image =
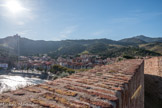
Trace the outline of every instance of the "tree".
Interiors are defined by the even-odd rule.
[[[76,72],[72,69],[68,69],[70,68],[63,67],[59,65],[54,65],[50,68],[50,72],[54,74],[60,75],[64,72],[65,73],[71,74]]]

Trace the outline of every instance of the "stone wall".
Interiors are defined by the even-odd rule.
[[[144,74],[145,80],[145,104],[145,108],[161,108],[162,106],[162,57],[152,57],[154,58],[146,59],[145,62],[144,70],[145,76]]]
[[[158,57],[159,61],[158,59],[159,67],[159,76],[161,76],[162,78],[162,57]]]
[[[154,75],[162,77],[162,57],[152,57],[154,58],[146,59],[145,62],[145,68],[144,66],[145,69],[145,73],[144,71],[145,74]]]
[[[122,107],[125,108],[144,108],[144,63],[142,63],[136,71],[132,77],[132,78],[129,83],[128,86],[128,91],[125,92],[125,94],[127,94],[125,98],[129,100],[125,101],[130,104],[127,106]]]
[[[145,66],[144,69],[145,67],[144,71],[146,71],[143,73],[153,75],[159,75],[159,68],[158,57],[154,57],[154,58],[147,59],[143,62],[145,62]]]
[[[144,97],[143,93],[144,89],[144,67],[143,60],[129,60],[118,62],[114,64],[97,67],[87,71],[74,74],[70,76],[45,83],[16,90],[16,91],[7,92],[0,95],[0,108],[7,108],[11,105],[14,105],[15,108],[22,107],[27,106],[25,107],[36,108],[44,107],[53,108],[144,108]]]

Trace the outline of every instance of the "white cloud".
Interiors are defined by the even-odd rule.
[[[70,27],[66,27],[62,32],[61,31],[59,37],[63,38],[64,40],[66,38],[71,34],[76,31],[77,26],[68,26]]]
[[[24,25],[26,23],[22,21],[18,21],[17,24],[18,25]]]
[[[92,35],[97,36],[104,34],[104,31],[95,31],[97,32],[93,32]]]
[[[108,35],[112,33],[112,29],[106,29],[102,30],[99,30],[91,33],[90,35],[95,36],[99,36],[103,37]]]
[[[65,28],[60,32],[56,35],[58,36],[55,36],[51,39],[56,41],[68,39],[68,37],[74,33],[74,31],[75,33],[78,26],[74,25],[75,26],[69,26]]]
[[[32,31],[30,30],[22,30],[24,31],[19,31],[17,32],[20,36],[28,34]]]

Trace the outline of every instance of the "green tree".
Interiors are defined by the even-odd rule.
[[[54,65],[50,68],[50,72],[54,74],[60,75],[64,72],[65,73],[71,74],[76,72],[72,69],[67,68],[59,65]]]

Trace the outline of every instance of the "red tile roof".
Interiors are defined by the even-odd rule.
[[[119,101],[119,95],[125,87],[124,84],[129,82],[136,70],[142,62],[142,60],[127,60],[129,61],[124,61],[109,65],[102,66],[100,67],[98,66],[86,72],[82,72],[74,74],[70,76],[52,81],[50,81],[44,84],[34,85],[36,86],[30,86],[25,88],[19,89],[15,91],[4,93],[0,95],[0,107],[8,108],[7,107],[12,104],[13,105],[17,108],[22,105],[26,105],[26,107],[24,108],[37,108],[41,107],[58,108],[64,108],[68,107],[73,108],[93,108],[91,107],[98,108],[100,107],[105,108],[114,108],[114,103],[118,103]]]

